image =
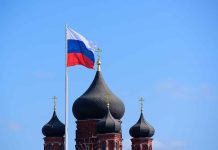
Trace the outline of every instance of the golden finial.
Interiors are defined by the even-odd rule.
[[[54,111],[56,111],[56,103],[57,97],[55,95],[52,99],[54,100]]]
[[[100,58],[100,53],[102,52],[100,48],[97,48],[96,52],[97,52],[98,59],[97,60],[97,71],[100,71],[100,67],[101,63]]]
[[[107,106],[108,109],[110,106],[109,101],[109,97],[110,95],[107,91],[105,95],[106,96]]]
[[[143,102],[144,100],[142,96],[139,101],[140,101],[140,107],[142,113],[143,111]]]

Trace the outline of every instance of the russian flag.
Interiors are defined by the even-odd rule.
[[[94,56],[94,51],[96,47],[96,46],[93,42],[88,40],[80,34],[68,27],[67,27],[66,31],[67,43],[67,67],[72,66],[78,65],[82,65],[88,68],[94,68],[95,59]]]

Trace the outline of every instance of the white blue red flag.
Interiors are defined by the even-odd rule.
[[[80,34],[68,27],[67,28],[66,30],[67,34],[67,66],[70,67],[68,66],[82,65],[88,68],[94,68],[95,59],[94,56],[94,51],[96,47],[96,46],[93,42],[88,40]]]

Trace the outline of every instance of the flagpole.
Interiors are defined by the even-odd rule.
[[[65,150],[68,150],[68,74],[67,59],[67,23],[65,26]]]

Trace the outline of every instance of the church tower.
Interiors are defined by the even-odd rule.
[[[150,138],[154,135],[155,130],[154,129],[149,123],[145,121],[143,114],[143,98],[140,99],[141,103],[141,112],[140,117],[136,124],[130,128],[129,132],[130,134],[133,138],[131,139],[132,143],[132,150],[152,150],[152,140],[154,139]]]
[[[42,131],[43,135],[45,136],[44,139],[44,150],[64,150],[64,142],[65,126],[58,118],[56,114],[56,98],[54,95],[54,110],[53,115],[49,122],[43,126]]]
[[[97,124],[97,131],[98,147],[99,150],[121,150],[122,148],[122,136],[120,130],[121,132],[121,121],[120,121],[116,119],[111,115],[109,107],[110,107],[108,102],[107,107],[107,113]]]
[[[100,56],[98,55],[97,67],[97,71],[94,79],[92,83],[85,93],[77,99],[75,101],[72,108],[73,114],[77,120],[76,123],[76,142],[75,149],[78,150],[122,150],[122,144],[121,119],[124,115],[125,109],[123,102],[115,95],[111,91],[106,84],[104,80],[102,75],[100,66],[101,64],[100,60]],[[108,108],[107,106],[108,103]]]

